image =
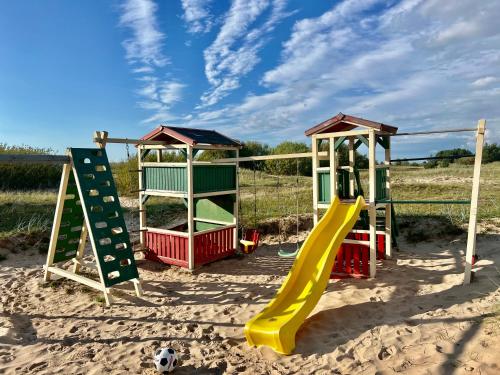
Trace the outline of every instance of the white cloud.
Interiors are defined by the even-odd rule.
[[[253,70],[260,60],[258,54],[265,43],[264,39],[274,28],[278,22],[289,14],[285,12],[286,0],[234,0],[224,19],[222,26],[214,42],[204,51],[205,65],[205,76],[212,87],[200,97],[202,102],[201,107],[209,106],[216,103],[240,86],[240,78]],[[261,26],[251,27],[268,8],[271,8],[269,16]]]
[[[249,93],[242,101],[226,106],[223,111],[207,111],[195,116],[192,121],[218,125],[229,132],[235,132],[254,139],[265,132],[267,140],[304,139],[302,134],[305,129],[341,111],[398,125],[404,130],[446,128],[474,126],[478,118],[488,118],[488,126],[491,130],[500,125],[500,89],[497,84],[500,73],[500,30],[497,25],[500,17],[500,3],[492,0],[479,2],[472,0],[445,2],[438,0],[408,0],[392,5],[380,0],[345,0],[320,16],[296,22],[288,39],[284,42],[280,63],[262,75],[263,94]],[[413,146],[397,147],[396,152],[424,154],[423,144]],[[465,142],[458,134],[446,137],[447,146],[461,145]],[[230,75],[222,75],[214,68],[212,77],[216,84],[223,84]],[[443,147],[443,139],[434,138],[433,147]]]
[[[132,33],[132,37],[123,42],[127,58],[132,63],[141,63],[145,65],[160,66],[164,66],[169,60],[161,53],[162,45],[165,35],[159,30],[155,15],[158,6],[151,0],[127,0],[122,7],[122,14],[120,18],[120,25],[129,28]]]
[[[213,18],[210,12],[209,7],[212,0],[182,0],[182,6],[184,11],[183,18],[187,24],[189,32],[194,34],[197,33],[206,33],[210,31],[213,25]]]
[[[487,86],[498,81],[499,80],[495,77],[491,76],[487,76],[485,77],[479,78],[474,81],[471,85],[477,87],[482,87]]]

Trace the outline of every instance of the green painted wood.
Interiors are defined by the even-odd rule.
[[[387,169],[385,168],[378,168],[380,169],[376,169],[376,190],[375,199],[378,200],[382,200],[387,198],[387,190],[386,186],[387,176]]]
[[[193,178],[193,185],[194,193],[204,193],[221,191],[236,190],[236,166],[232,165],[194,165]]]
[[[358,135],[355,137],[365,145],[368,147],[369,147],[369,142],[367,138],[365,136],[361,135]]]
[[[231,223],[234,219],[234,204],[236,197],[234,194],[229,195],[217,196],[206,198],[194,199],[194,214],[196,218],[200,218],[227,222]],[[207,229],[211,229],[221,226],[217,224],[200,222],[196,221],[196,230],[198,231]]]
[[[80,199],[84,206],[88,217],[88,229],[94,239],[95,250],[102,272],[105,286],[110,287],[116,284],[139,277],[128,233],[107,156],[105,149],[71,148],[69,150],[73,160],[73,170],[76,174],[80,187]]]
[[[389,146],[389,136],[378,136],[377,134],[376,139],[377,143],[381,145],[384,149],[387,149]]]
[[[187,181],[186,166],[172,166],[170,167],[143,167],[143,188],[147,190],[156,190],[180,192],[187,192]]]
[[[82,231],[82,226],[84,222],[84,217],[80,199],[75,179],[72,170],[70,174],[64,200],[63,211],[61,219],[53,262],[56,263],[67,261],[76,257]]]
[[[358,140],[357,140],[354,145],[354,150],[357,150],[363,143],[362,141]]]
[[[193,187],[194,193],[203,193],[232,190],[236,190],[236,167],[233,165],[193,165]],[[185,166],[172,166],[170,167],[143,167],[143,187],[148,190],[156,190],[180,192],[187,193],[187,178]]]
[[[340,137],[335,141],[334,148],[336,152],[338,149],[343,143],[347,137],[345,136],[341,136],[343,137]]]
[[[330,203],[331,199],[330,184],[330,173],[327,171],[318,171],[318,201],[321,203]]]

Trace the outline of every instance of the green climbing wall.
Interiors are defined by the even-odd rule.
[[[64,199],[63,211],[61,219],[53,262],[56,263],[67,261],[75,257],[77,253],[82,230],[82,226],[84,222],[84,217],[80,199],[75,179],[72,171],[71,170]]]
[[[107,156],[105,149],[69,148],[73,161],[73,167],[80,186],[81,198],[89,219],[88,228],[95,241],[95,248],[103,275],[104,283],[107,287],[139,277],[131,246],[129,235],[127,230]]]

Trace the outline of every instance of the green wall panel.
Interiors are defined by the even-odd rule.
[[[234,207],[235,195],[226,195],[222,196],[219,196],[207,198],[195,199],[194,215],[198,218],[208,219],[228,222],[232,222],[234,217],[233,213],[234,211]],[[219,227],[219,225],[215,224],[200,222],[196,221],[196,229],[197,231]]]
[[[236,190],[236,167],[229,165],[195,165],[193,171],[193,185],[194,193],[204,193],[231,190]],[[186,167],[181,166],[177,167],[143,167],[143,179],[144,189],[182,192],[187,192],[187,182]]]

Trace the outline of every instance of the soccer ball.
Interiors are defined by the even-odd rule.
[[[160,348],[156,350],[154,356],[154,360],[155,366],[158,372],[162,374],[166,374],[174,370],[177,364],[178,360],[177,354],[174,349],[170,348]]]

